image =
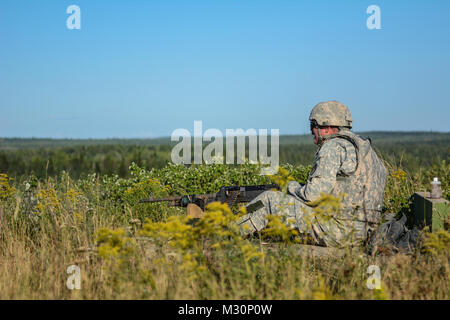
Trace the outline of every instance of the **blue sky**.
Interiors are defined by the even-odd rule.
[[[317,102],[329,100],[338,100],[348,105],[354,116],[354,130],[417,130],[450,131],[450,1],[403,1],[243,0],[140,1],[60,0],[33,1],[1,0],[0,5],[0,108],[1,118],[0,137],[108,138],[113,137],[150,137],[169,136],[176,128],[185,128],[193,132],[193,120],[203,120],[203,129],[217,128],[225,132],[226,128],[280,129],[280,134],[308,133],[308,113]],[[66,25],[66,8],[73,3],[81,7],[81,30],[67,30]],[[381,10],[381,30],[369,30],[366,26],[367,6],[377,4]]]

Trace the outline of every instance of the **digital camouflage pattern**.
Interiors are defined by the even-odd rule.
[[[365,240],[367,231],[370,227],[366,223],[355,221],[339,219],[337,216],[333,216],[329,219],[325,219],[316,215],[312,207],[307,205],[294,196],[278,191],[266,191],[252,201],[249,205],[254,204],[261,203],[261,207],[255,211],[249,213],[242,218],[238,223],[241,227],[241,234],[246,235],[262,231],[268,224],[268,215],[276,215],[281,216],[290,228],[299,230],[302,236],[307,237],[313,244],[338,247],[350,243],[358,243]]]
[[[317,153],[306,185],[302,186],[297,182],[293,181],[288,184],[287,194],[275,191],[269,191],[265,192],[250,202],[247,208],[256,208],[243,217],[239,224],[248,226],[242,228],[244,235],[263,230],[268,224],[267,214],[284,216],[288,225],[293,228],[297,228],[301,233],[310,237],[315,243],[330,246],[341,246],[349,240],[355,243],[365,240],[368,231],[373,229],[374,225],[380,221],[381,208],[383,200],[386,177],[386,169],[371,146],[370,140],[365,140],[346,129],[342,129],[337,135],[327,136]],[[330,194],[341,199],[341,209],[333,215],[332,219],[320,219],[310,204],[320,198],[324,194]]]
[[[345,127],[352,128],[352,124],[353,120],[350,112],[347,106],[337,101],[328,101],[326,102],[322,102],[316,105],[312,110],[309,119],[311,121],[316,121],[318,125],[323,126],[330,126]]]
[[[304,202],[311,202],[316,200],[320,197],[321,193],[327,194],[332,193],[338,178],[349,176],[355,172],[357,165],[357,156],[354,145],[350,142],[344,139],[336,138],[338,139],[329,139],[325,140],[321,148],[316,153],[312,169],[309,175],[307,184],[302,187],[296,182],[291,182],[288,186],[289,193],[299,198]]]

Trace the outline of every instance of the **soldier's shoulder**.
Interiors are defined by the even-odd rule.
[[[337,150],[342,149],[346,151],[347,150],[354,150],[354,146],[348,139],[341,137],[334,137],[334,138],[327,140],[326,141],[322,147],[326,149],[323,151],[330,150]]]

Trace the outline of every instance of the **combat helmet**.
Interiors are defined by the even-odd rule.
[[[353,120],[350,112],[347,106],[337,101],[329,101],[323,102],[317,104],[312,110],[309,118],[310,122],[320,126],[332,126],[352,128],[352,124]]]

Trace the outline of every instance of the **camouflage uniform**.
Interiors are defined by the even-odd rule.
[[[243,235],[263,230],[268,224],[267,214],[281,215],[290,227],[298,229],[302,234],[307,235],[317,244],[332,246],[342,246],[349,242],[358,243],[365,240],[368,232],[379,222],[384,193],[386,174],[386,169],[371,146],[370,140],[366,140],[353,133],[347,128],[351,126],[351,117],[349,111],[345,118],[346,126],[341,128],[338,134],[321,137],[321,145],[315,156],[315,160],[306,185],[302,186],[297,182],[293,181],[288,184],[287,193],[272,191],[265,192],[248,204],[249,213],[239,221]],[[328,219],[324,219],[317,215],[310,203],[320,198],[322,194],[330,194],[341,199],[341,209]],[[325,107],[337,109],[334,101],[326,103]],[[342,124],[332,118],[329,125]],[[328,110],[325,110],[327,115],[334,114]]]

